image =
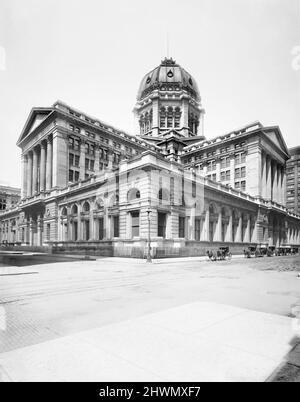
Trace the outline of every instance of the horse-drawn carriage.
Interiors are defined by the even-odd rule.
[[[227,247],[218,247],[220,248],[216,251],[208,250],[206,253],[210,261],[215,261],[220,260],[218,261],[225,260],[231,260],[232,256],[229,247],[225,246]]]
[[[244,250],[244,254],[245,258],[246,258],[257,257],[255,258],[263,257],[266,255],[268,255],[268,250],[266,246],[264,245],[252,245],[254,246],[249,246],[248,248]]]

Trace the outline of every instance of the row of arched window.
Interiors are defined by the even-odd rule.
[[[181,111],[180,107],[174,107],[168,106],[170,107],[161,107],[160,110],[160,117],[159,115],[160,121],[160,128],[180,128]]]
[[[141,134],[145,134],[152,130],[153,118],[152,110],[151,108],[150,112],[146,112],[146,113],[141,115],[140,118],[139,122],[140,124],[140,132]]]

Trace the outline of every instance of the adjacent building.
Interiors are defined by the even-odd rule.
[[[241,252],[247,245],[260,243],[271,246],[300,245],[300,216],[286,209],[286,165],[290,156],[279,126],[264,126],[258,121],[212,139],[206,139],[203,130],[204,110],[196,80],[172,59],[166,59],[142,79],[134,109],[137,126],[136,135],[131,135],[59,101],[49,107],[36,107],[32,109],[17,144],[22,149],[22,192],[20,204],[0,214],[0,240],[15,238],[21,245],[38,246],[51,246],[58,249],[77,252],[87,250],[96,254],[141,257],[145,255],[150,237],[152,256],[203,255],[207,249],[227,245],[235,252]]]
[[[19,203],[21,196],[21,190],[18,188],[2,185],[0,185],[0,211],[2,212],[14,207],[15,206]]]
[[[287,162],[286,171],[287,175],[286,190],[286,205],[288,210],[298,214],[300,211],[300,147],[296,147],[289,149],[290,158]]]

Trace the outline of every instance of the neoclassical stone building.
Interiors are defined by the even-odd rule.
[[[96,254],[140,257],[145,256],[149,237],[153,256],[201,255],[209,248],[229,245],[233,252],[239,252],[249,244],[282,245],[300,246],[300,216],[286,210],[286,163],[289,158],[289,153],[279,127],[266,127],[257,122],[210,140],[206,139],[203,132],[204,111],[195,79],[172,59],[164,59],[159,66],[146,75],[141,82],[134,111],[137,124],[137,135],[130,135],[104,123],[59,101],[50,107],[32,109],[17,144],[22,150],[22,194],[20,204],[0,214],[0,240],[12,240],[22,245],[39,246],[52,246],[59,249],[80,252],[84,250]]]

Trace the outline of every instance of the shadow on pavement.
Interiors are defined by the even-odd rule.
[[[296,336],[290,340],[290,344],[292,348],[283,361],[267,380],[267,382],[300,382],[300,336]]]

